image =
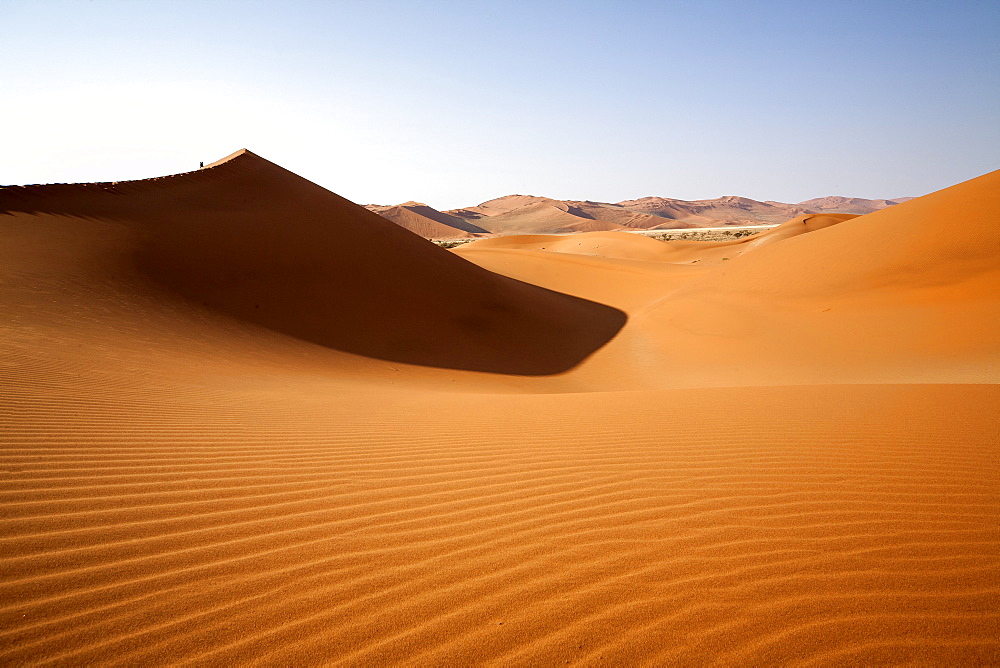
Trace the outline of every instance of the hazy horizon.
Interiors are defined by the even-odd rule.
[[[0,184],[125,180],[188,171],[244,147],[360,204],[394,204],[414,200],[447,210],[514,193],[613,202],[652,195],[692,200],[734,195],[789,203],[832,195],[875,199],[923,195],[995,169],[1000,151],[1000,5],[984,2],[748,3],[438,2],[69,2],[0,0],[6,26],[0,84],[7,94]]]

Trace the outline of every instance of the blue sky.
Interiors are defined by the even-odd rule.
[[[1000,167],[1000,2],[904,2],[729,2],[388,1],[342,2],[0,0],[0,128],[1,184],[119,180],[185,171],[245,147],[359,203],[395,203],[415,199],[445,209],[513,193],[608,201],[655,195],[694,199],[734,194],[789,202],[833,194],[875,198],[925,194]]]

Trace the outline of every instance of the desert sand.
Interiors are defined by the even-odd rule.
[[[419,202],[412,201],[397,205],[390,206],[366,205],[367,209],[422,237],[430,239],[453,239],[474,238],[488,233],[487,231],[468,222],[462,218],[447,214]]]
[[[866,214],[914,199],[913,197],[907,197],[895,198],[891,200],[881,199],[874,200],[839,196],[828,196],[802,201],[796,205],[812,212],[828,212]],[[777,204],[772,202],[768,204]]]
[[[660,197],[647,197],[615,203],[555,199],[528,195],[508,195],[473,206],[442,212],[422,203],[412,201],[393,206],[365,205],[368,209],[404,228],[428,239],[445,241],[517,234],[570,234],[583,232],[694,229],[713,228],[717,226],[772,226],[806,214],[865,214],[893,206],[913,198],[884,199],[876,200],[831,196],[790,204],[772,201],[762,202],[743,197],[727,196],[709,200],[690,201]]]
[[[997,665],[1000,652],[1000,171],[862,216],[806,213],[758,235],[723,242],[661,241],[614,230],[480,239],[450,252],[246,150],[197,171],[136,182],[0,187],[0,438],[0,662],[4,665],[874,665]],[[558,225],[570,211],[534,201]]]

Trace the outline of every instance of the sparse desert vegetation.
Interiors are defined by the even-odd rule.
[[[724,241],[732,239],[737,239],[758,234],[763,231],[774,228],[774,226],[769,225],[752,228],[724,229],[711,228],[705,229],[659,230],[637,233],[661,241],[691,240],[698,241]]]
[[[690,240],[699,241],[723,241],[742,238],[758,234],[763,231],[771,229],[776,226],[770,225],[763,225],[750,228],[745,227],[730,229],[708,228],[704,229],[692,228],[673,230],[634,231],[629,233],[642,235],[660,241]],[[432,239],[434,244],[447,249],[455,248],[476,240],[478,238],[464,238],[462,239]]]
[[[457,247],[475,240],[474,238],[466,238],[464,239],[454,239],[432,240],[434,243],[443,248],[449,249]]]

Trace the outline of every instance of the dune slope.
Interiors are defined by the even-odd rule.
[[[995,665],[1000,663],[1000,398],[997,350],[996,174],[869,215],[805,217],[760,235],[721,243],[662,242],[619,232],[480,240],[452,254],[260,158],[244,152],[196,173],[139,182],[0,189],[0,539],[0,664],[7,665],[824,665]],[[420,342],[433,367],[386,360],[417,354],[393,335]]]
[[[635,326],[675,351],[703,349],[705,335],[722,345],[740,343],[753,347],[757,355],[739,361],[743,374],[761,382],[784,376],[786,382],[816,382],[823,377],[841,382],[905,381],[912,382],[996,382],[1000,377],[1000,271],[1000,172],[995,172],[927,196],[762,247],[732,258],[724,267],[685,284],[654,307]],[[723,352],[719,358],[734,361],[737,356]]]
[[[633,318],[620,337],[577,371],[577,378],[589,377],[621,389],[639,387],[751,386],[779,384],[933,382],[983,383],[1000,380],[1000,242],[995,232],[1000,225],[1000,172],[994,172],[947,189],[860,217],[849,214],[807,214],[754,236],[723,242],[670,241],[659,247],[633,239],[614,241],[585,236],[565,239],[533,237],[477,241],[456,252],[496,272],[618,306]],[[610,260],[630,261],[629,272],[649,275],[658,287],[639,296],[638,288],[607,289],[611,281],[574,280],[572,285],[551,270],[553,252],[592,255],[574,260],[573,265],[590,264],[596,271],[578,273],[597,277]]]
[[[117,243],[113,256],[97,259],[97,251],[86,261],[103,262],[106,274],[136,273],[199,304],[248,322],[341,351],[406,363],[517,374],[555,373],[571,367],[615,334],[625,318],[613,309],[524,284],[479,269],[366,210],[251,153],[242,151],[201,171],[167,178],[125,183],[7,188],[0,190],[0,210],[8,212],[0,222],[32,250],[32,258],[15,257],[5,260],[30,270],[49,254],[83,254],[82,245]],[[88,220],[68,222],[67,214]],[[19,256],[26,250],[11,248]]]
[[[487,231],[468,222],[464,219],[446,214],[419,202],[408,202],[403,204],[392,206],[367,205],[365,208],[420,236],[429,239],[446,239],[469,238],[488,233]]]
[[[477,224],[494,234],[531,233],[548,234],[597,231],[619,229],[619,224],[593,218],[565,203],[539,201],[525,204],[507,211],[496,213],[491,212],[488,216],[478,220]]]

